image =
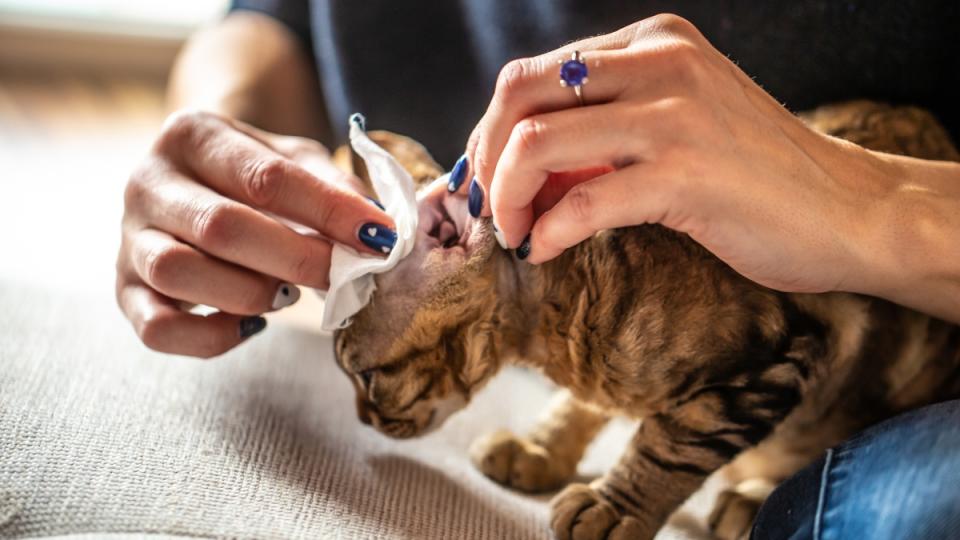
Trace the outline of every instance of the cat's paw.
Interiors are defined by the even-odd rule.
[[[584,484],[571,484],[555,497],[551,504],[551,526],[557,540],[618,540],[651,538],[653,533],[645,530],[640,521],[632,516],[623,514],[593,488]]]
[[[557,489],[570,479],[575,472],[569,465],[565,465],[553,458],[545,448],[528,440],[516,436],[504,429],[477,439],[470,448],[470,456],[473,463],[484,475],[499,483],[525,492],[536,493]]]
[[[759,478],[752,478],[742,482],[732,489],[725,490],[719,494],[707,522],[712,535],[719,540],[737,540],[749,538],[755,516],[763,502],[775,486],[770,480]]]

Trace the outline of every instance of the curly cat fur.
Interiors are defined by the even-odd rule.
[[[734,538],[746,534],[759,501],[775,485],[823,452],[864,427],[902,411],[960,395],[960,328],[881,300],[846,293],[788,294],[767,289],[746,279],[684,235],[653,225],[604,231],[544,265],[531,266],[494,247],[489,221],[474,224],[482,240],[463,265],[411,293],[401,283],[380,275],[373,299],[335,339],[337,359],[356,387],[359,416],[390,436],[410,437],[436,427],[452,409],[463,404],[506,362],[532,365],[565,389],[541,424],[525,438],[502,432],[478,441],[471,453],[479,469],[498,482],[528,491],[556,489],[572,478],[585,447],[612,414],[644,419],[617,465],[592,485],[572,484],[554,498],[551,526],[559,538],[651,538],[669,516],[711,473],[723,466],[737,487],[721,496],[709,523],[719,537]],[[923,110],[853,101],[819,109],[803,116],[813,127],[876,150],[933,159],[960,159],[944,130]],[[440,174],[429,156],[405,152],[405,166]],[[395,135],[377,135],[396,144]],[[430,257],[421,268],[429,275]]]

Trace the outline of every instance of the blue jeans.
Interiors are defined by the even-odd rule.
[[[799,472],[778,487],[760,509],[752,533],[752,540],[827,540],[960,539],[960,399],[925,407],[890,419],[868,429],[829,451],[818,461]]]

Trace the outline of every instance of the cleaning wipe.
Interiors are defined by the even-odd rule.
[[[418,214],[415,185],[412,178],[393,156],[375,143],[365,134],[364,117],[358,113],[350,117],[349,137],[352,148],[364,161],[372,184],[378,199],[395,223],[397,236],[396,244],[386,258],[360,253],[350,247],[335,243],[332,252],[329,291],[317,291],[325,299],[322,320],[322,329],[330,331],[345,327],[350,323],[350,318],[367,304],[376,287],[373,275],[391,270],[413,250],[418,224]]]

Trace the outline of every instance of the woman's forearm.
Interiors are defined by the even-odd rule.
[[[286,27],[267,16],[251,12],[235,12],[215,26],[199,32],[189,40],[177,60],[172,72],[168,92],[169,109],[199,108],[248,122],[270,132],[304,136],[329,143],[328,127],[313,65],[303,47]]]
[[[881,175],[874,185],[883,186],[872,196],[866,197],[862,214],[850,218],[860,224],[858,234],[863,240],[859,257],[862,262],[862,279],[851,284],[854,291],[881,297],[960,324],[960,163],[926,160],[869,152],[868,159],[874,162],[869,169]]]

